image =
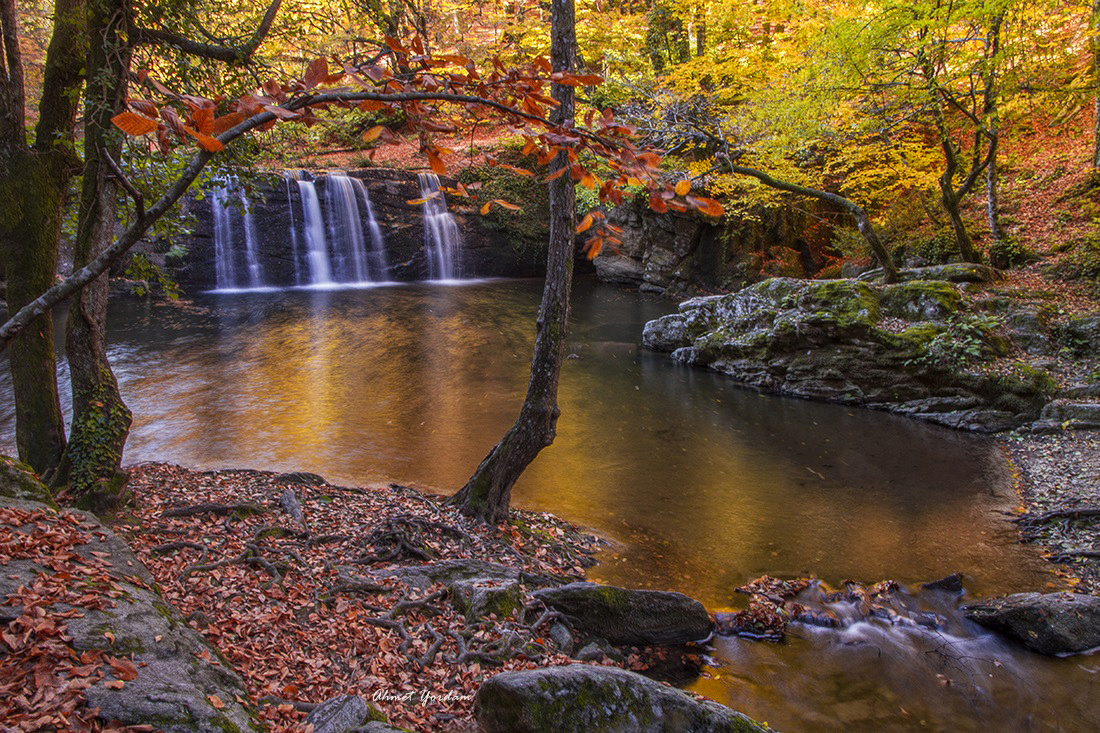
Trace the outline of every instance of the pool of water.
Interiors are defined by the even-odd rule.
[[[1060,586],[1031,547],[1020,546],[1006,515],[1016,502],[1004,457],[993,441],[882,413],[762,395],[718,375],[682,367],[637,347],[643,322],[673,310],[676,304],[583,280],[576,287],[572,330],[561,383],[559,437],[524,474],[513,493],[514,506],[554,512],[595,531],[610,543],[589,575],[610,584],[683,591],[717,610],[743,603],[733,589],[760,574],[818,577],[830,584],[891,578],[908,586],[962,571],[969,597]],[[111,308],[111,357],[135,421],[125,461],[167,460],[198,468],[245,467],[318,472],[333,482],[361,484],[393,480],[446,492],[455,491],[515,418],[525,390],[540,282],[493,281],[467,284],[418,284],[347,290],[204,294],[180,305],[121,300]],[[715,641],[712,669],[691,687],[784,730],[1093,730],[1100,713],[1095,657],[1049,660],[1022,653],[964,623],[942,633],[906,631],[866,622],[841,632],[796,627],[787,643],[772,644],[725,638]],[[11,451],[13,429],[6,369],[0,382],[0,448]]]

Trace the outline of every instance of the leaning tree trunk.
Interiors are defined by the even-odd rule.
[[[27,146],[24,113],[25,93],[14,0],[0,0],[0,24],[2,30],[4,58],[0,92],[0,261],[5,266],[8,312],[14,314],[55,283],[63,209],[71,180],[79,162],[70,151],[84,60],[83,54],[84,24],[83,0],[58,0],[54,5],[54,25],[46,58],[34,146]],[[64,422],[59,402],[52,321],[44,317],[13,341],[9,363],[12,378],[16,420],[16,441],[20,458],[47,479],[58,466],[65,447]]]
[[[119,469],[132,416],[122,399],[106,353],[107,274],[103,274],[81,291],[70,307],[66,344],[71,374],[73,398],[73,423],[63,466],[71,490],[81,503],[96,509],[114,505],[120,496],[127,476]],[[110,119],[122,109],[132,53],[127,38],[129,17],[126,0],[94,0],[89,6],[89,31],[91,39],[88,60],[88,82],[85,94],[85,164],[76,241],[74,248],[74,268],[85,266],[113,242],[116,227],[115,192],[105,154],[118,158],[122,140]]]
[[[574,251],[575,219],[575,198],[574,183],[569,175],[561,175],[549,183],[550,234],[545,285],[536,324],[536,338],[527,393],[517,421],[482,462],[453,500],[464,513],[488,522],[495,523],[508,519],[510,494],[517,479],[543,448],[553,443],[560,411],[557,402],[558,383],[565,352],[565,338],[568,325]],[[553,71],[572,71],[575,67],[574,0],[552,0],[552,57]],[[558,124],[572,123],[574,116],[574,91],[570,85],[553,85],[552,95],[559,102],[554,121]],[[570,164],[565,152],[560,152],[551,163],[551,173]]]

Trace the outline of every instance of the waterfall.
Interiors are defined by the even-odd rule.
[[[219,185],[213,191],[211,196],[213,213],[213,232],[214,236],[216,287],[220,289],[232,288],[235,284],[235,272],[233,260],[233,237],[232,228],[226,203],[228,198],[228,188],[224,185]]]
[[[314,181],[297,180],[302,201],[304,229],[308,254],[307,259],[310,275],[310,283],[316,285],[329,284],[333,283],[330,265],[323,217]]]
[[[362,199],[367,216],[368,230],[370,237],[367,255],[369,266],[375,281],[384,281],[389,279],[389,265],[386,253],[382,232],[374,213],[366,186],[358,179],[352,179],[353,184]]]
[[[257,252],[258,238],[251,205],[243,190],[239,193],[243,215],[246,261],[249,277],[248,287],[257,288],[263,285],[261,270]]]
[[[375,216],[368,190],[363,181],[339,172],[330,173],[318,179],[303,171],[285,171],[282,176],[289,209],[256,208],[236,179],[227,177],[215,183],[211,191],[216,289],[254,289],[273,286],[324,286],[386,282],[390,276],[390,265],[381,228]],[[452,277],[453,265],[447,265],[448,269],[432,269],[432,278]],[[446,221],[433,224],[435,231],[445,231]],[[438,213],[438,205],[431,210]]]
[[[291,182],[301,180],[301,172],[296,170],[284,171],[284,176],[290,219],[291,252],[294,275],[294,285],[302,285],[301,270],[299,266],[301,258],[299,238],[295,220],[294,205]]]
[[[430,280],[448,280],[457,278],[461,273],[461,241],[457,225],[453,217],[448,211],[444,195],[439,186],[439,178],[433,173],[422,173],[418,175],[421,193],[425,232],[425,245],[428,255]]]
[[[243,190],[236,192],[236,202],[231,201],[231,180],[224,180],[217,185],[211,195],[212,202],[216,284],[217,289],[256,288],[263,286],[263,275],[258,253],[258,238],[250,202]],[[245,277],[238,272],[236,238],[234,222],[238,217],[241,221],[240,228],[243,234]]]

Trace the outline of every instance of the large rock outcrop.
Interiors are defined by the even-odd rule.
[[[111,588],[96,587],[90,598],[102,596],[108,600],[80,610],[67,605],[49,608],[64,614],[68,642],[77,652],[102,651],[123,667],[132,662],[134,674],[117,679],[108,673],[85,690],[89,708],[99,707],[99,717],[129,724],[150,724],[167,733],[258,731],[262,728],[235,698],[248,696],[240,679],[201,636],[185,624],[179,613],[156,592],[154,580],[126,544],[90,514],[77,511],[60,512],[44,503],[5,497],[0,498],[0,511],[5,511],[6,531],[34,538],[37,532],[52,531],[58,536],[80,537],[69,547],[52,550],[48,557],[39,561],[15,555],[0,567],[0,600],[18,597],[21,586],[29,588],[40,582],[49,585],[59,573],[70,573],[69,565],[79,568],[62,585],[77,587],[88,568],[104,568]],[[21,618],[24,608],[17,603],[0,606],[0,624],[9,625]],[[0,495],[14,493],[11,479],[0,476]]]
[[[728,216],[721,225],[693,213],[675,213],[659,214],[651,211],[645,201],[635,200],[611,209],[607,221],[623,231],[618,235],[622,242],[615,249],[605,247],[593,263],[601,280],[636,286],[647,291],[684,294],[736,287],[769,275],[811,276],[825,265],[824,253],[830,244],[831,230],[820,215],[825,212],[782,205],[759,205],[739,216]]]
[[[775,277],[728,295],[695,298],[681,303],[678,312],[646,324],[642,344],[651,349],[670,352],[677,361],[722,372],[744,383],[773,392],[893,411],[952,427],[989,433],[1033,422],[1048,399],[1049,381],[986,374],[972,366],[986,357],[1007,354],[1012,345],[986,314],[966,310],[956,285],[942,281],[915,281],[892,285],[874,285],[853,280],[806,281]]]
[[[1020,593],[966,605],[963,610],[967,618],[1019,642],[1030,649],[1046,655],[1062,655],[1083,652],[1100,646],[1100,597],[1073,593]]]
[[[574,664],[567,666],[501,673],[483,683],[475,696],[475,710],[480,730],[484,733],[634,733],[762,733],[770,729],[737,712],[711,701],[699,700],[682,691],[619,668]]]

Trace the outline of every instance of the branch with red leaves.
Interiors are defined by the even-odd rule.
[[[159,105],[147,99],[129,99],[129,109],[112,119],[116,126],[132,138],[155,134],[157,147],[166,152],[175,141],[194,142],[200,148],[171,187],[126,229],[102,254],[17,312],[0,327],[0,352],[34,320],[93,281],[130,248],[177,202],[215,153],[240,136],[257,129],[267,129],[281,121],[315,124],[314,110],[334,105],[372,110],[401,108],[416,123],[422,150],[435,173],[446,174],[445,155],[452,152],[432,144],[431,133],[454,130],[452,123],[440,124],[425,103],[447,104],[481,122],[486,114],[500,114],[526,139],[523,153],[545,163],[564,150],[571,164],[546,179],[568,174],[574,181],[597,192],[601,203],[621,205],[627,185],[645,185],[649,190],[649,206],[657,212],[696,210],[707,216],[719,217],[725,212],[719,202],[706,197],[689,195],[690,183],[682,179],[674,185],[660,179],[660,153],[635,147],[629,139],[635,128],[617,121],[609,110],[597,115],[592,109],[586,117],[586,128],[555,126],[546,115],[546,108],[557,103],[543,92],[547,84],[592,85],[602,82],[599,76],[558,72],[552,73],[546,59],[536,59],[528,70],[507,69],[496,59],[494,72],[483,78],[469,59],[458,55],[426,56],[418,38],[413,41],[411,50],[392,38],[385,39],[399,68],[416,63],[420,70],[400,79],[388,68],[371,65],[329,73],[327,60],[318,58],[308,66],[302,79],[285,85],[269,80],[256,92],[233,101],[225,114],[218,115],[216,101],[192,95],[177,95],[145,74],[142,79],[179,106]],[[589,233],[585,247],[590,258],[596,257],[605,245],[616,246],[621,231],[605,223],[602,211],[593,211],[577,226],[577,234]],[[612,176],[603,181],[582,162],[581,153],[590,153],[612,171]],[[363,135],[367,141],[398,142],[393,132],[379,125]],[[318,86],[335,84],[346,77],[362,88],[314,92]],[[486,202],[481,210],[485,215],[493,204],[511,209],[520,207],[499,199]],[[464,73],[437,73],[432,70],[463,65]],[[470,193],[462,186],[447,192],[467,197]],[[506,166],[517,173],[534,175],[526,169]]]

